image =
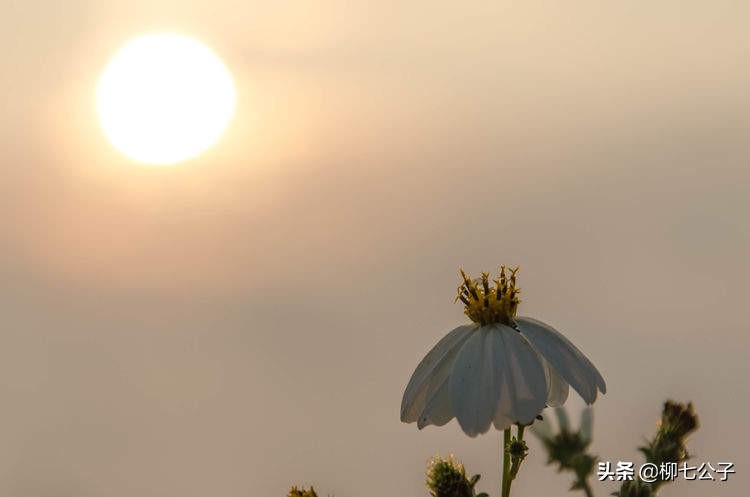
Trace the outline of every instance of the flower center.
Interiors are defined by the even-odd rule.
[[[467,276],[463,270],[460,271],[464,281],[458,288],[458,294],[456,301],[461,300],[465,305],[464,313],[473,321],[483,326],[498,323],[512,326],[519,302],[518,294],[521,288],[516,288],[516,274],[519,268],[509,269],[506,276],[506,266],[501,266],[499,278],[492,281],[490,286],[489,273],[483,272],[481,277],[473,280]]]

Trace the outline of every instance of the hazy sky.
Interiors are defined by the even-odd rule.
[[[0,408],[0,495],[12,497],[283,497],[291,485],[310,485],[338,497],[427,496],[423,470],[430,455],[453,453],[482,478],[479,489],[499,496],[500,433],[468,439],[455,424],[422,430],[399,422],[401,394],[417,362],[444,334],[465,321],[460,306],[452,304],[461,267],[475,274],[504,264],[521,265],[522,313],[554,324],[589,356],[605,376],[609,392],[597,401],[594,452],[604,460],[641,460],[635,448],[651,433],[665,398],[694,402],[703,424],[690,443],[697,462],[733,461],[737,472],[727,483],[681,481],[663,489],[663,496],[745,496],[750,397],[747,311],[750,239],[750,30],[750,4],[743,1],[694,1],[336,2],[3,0],[0,21]],[[211,150],[182,165],[158,168],[135,164],[115,151],[97,125],[94,97],[97,80],[108,59],[130,38],[158,30],[196,36],[221,56],[235,79],[239,104],[227,132]],[[534,441],[512,495],[568,495],[569,476],[557,476]],[[616,487],[597,483],[596,495],[606,496]]]

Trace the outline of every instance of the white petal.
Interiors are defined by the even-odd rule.
[[[546,375],[548,388],[547,399],[547,405],[551,407],[556,407],[564,404],[567,399],[569,392],[569,386],[546,360],[542,359]]]
[[[488,430],[494,414],[497,397],[494,385],[492,357],[492,350],[489,344],[492,332],[486,327],[480,327],[463,345],[454,362],[450,378],[451,399],[453,411],[461,427],[466,434],[473,437]]]
[[[537,436],[543,440],[552,440],[555,436],[555,435],[552,423],[549,419],[549,415],[545,414],[542,420],[535,420],[529,429]]]
[[[430,399],[446,380],[452,368],[453,362],[461,346],[468,339],[472,332],[479,328],[475,325],[466,325],[454,329],[439,341],[422,360],[415,370],[406,388],[402,399],[401,410],[401,422],[413,422],[418,420]]]
[[[488,430],[492,421],[498,429],[504,429],[516,422],[529,424],[544,407],[547,397],[547,387],[541,360],[535,350],[513,329],[500,325],[481,327],[463,346],[456,358],[450,378],[452,409],[464,432],[473,437]]]
[[[501,431],[515,423],[530,424],[544,408],[547,401],[547,384],[542,361],[538,354],[531,346],[516,330],[504,325],[496,325],[497,332],[493,334],[493,346],[496,388],[498,389],[498,401],[494,418],[494,426]]]
[[[449,422],[454,416],[452,408],[450,393],[451,395],[449,377],[446,378],[428,401],[423,411],[417,421],[419,430],[429,425],[441,426]]]
[[[549,362],[559,375],[579,393],[586,403],[590,404],[594,402],[597,396],[597,388],[603,393],[607,392],[605,382],[596,368],[568,339],[548,325],[532,318],[522,317],[514,319],[522,334],[543,357]]]

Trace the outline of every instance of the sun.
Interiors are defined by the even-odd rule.
[[[146,164],[163,165],[177,163],[196,156],[216,142],[230,121],[235,105],[236,95],[231,76],[221,60],[206,46],[190,38],[174,34],[149,34],[134,39],[121,48],[104,69],[97,87],[97,107],[101,126],[114,147],[133,160]]]

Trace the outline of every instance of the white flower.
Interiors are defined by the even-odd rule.
[[[515,278],[517,268],[506,277],[504,265],[498,278],[491,287],[487,272],[474,282],[461,272],[464,279],[457,298],[465,303],[465,314],[475,323],[458,327],[446,335],[424,358],[416,368],[405,390],[401,407],[401,421],[409,423],[416,421],[419,428],[429,425],[442,426],[455,417],[466,434],[473,437],[488,430],[492,423],[500,431],[514,424],[529,425],[546,406],[557,406],[565,403],[570,385],[589,405],[596,400],[598,390],[605,394],[606,385],[596,367],[565,337],[547,324],[532,318],[515,316],[519,301]]]

